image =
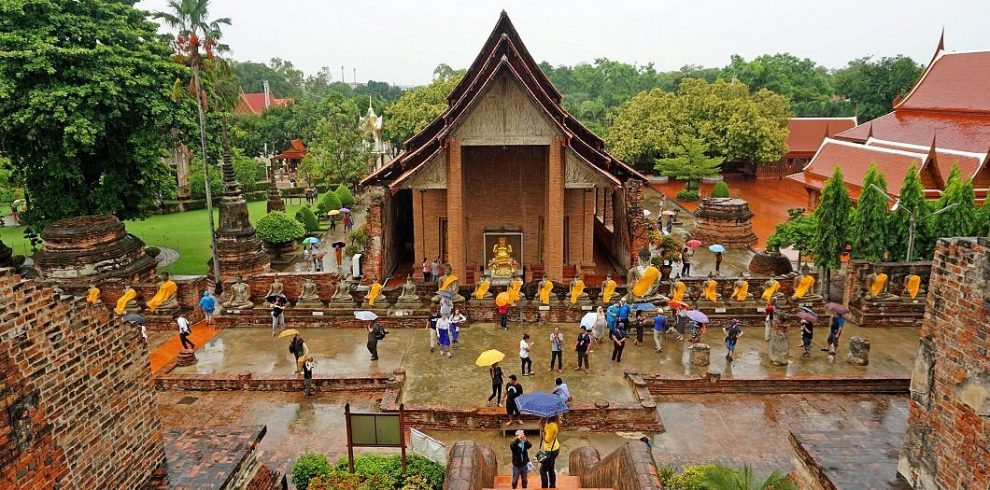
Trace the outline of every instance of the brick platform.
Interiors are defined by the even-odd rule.
[[[928,288],[931,266],[931,262],[924,261],[918,262],[872,263],[861,261],[851,261],[846,266],[844,302],[850,309],[849,319],[864,327],[918,326],[923,319],[927,302],[925,293]],[[864,296],[864,289],[870,285],[864,283],[868,274],[874,270],[888,274],[888,291],[893,294],[905,296],[903,283],[906,276],[914,273],[920,276],[922,292],[913,300],[905,297],[892,301],[877,301],[867,300]]]
[[[230,375],[210,374],[159,374],[154,377],[155,388],[160,391],[171,390],[198,391],[271,391],[294,392],[302,391],[303,379],[301,375],[257,376],[247,373]],[[318,392],[370,392],[383,391],[390,380],[394,380],[394,376],[384,375],[356,377],[313,376],[313,391]]]
[[[170,488],[203,489],[248,488],[255,490],[270,490],[286,488],[285,476],[262,465],[258,460],[258,444],[266,433],[266,426],[215,429],[210,428],[175,430],[165,433],[164,440],[168,466],[167,470]]]
[[[641,375],[650,394],[657,395],[720,393],[729,394],[783,394],[826,393],[847,394],[856,393],[879,394],[907,394],[910,379],[902,376],[853,375],[849,376],[823,375],[770,378],[763,377],[755,378],[738,377],[722,378],[720,374],[710,372],[703,376],[676,376],[652,374]]]
[[[899,478],[896,471],[896,456],[903,433],[880,430],[866,433],[857,431],[791,432],[789,439],[797,455],[797,470],[792,476],[803,483],[802,488],[830,490],[907,490],[911,488],[904,480]]]

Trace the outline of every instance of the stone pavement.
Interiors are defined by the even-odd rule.
[[[152,338],[149,334],[149,355],[152,374],[156,373],[176,358],[178,354],[183,348],[177,332],[152,350],[150,344]],[[203,347],[207,342],[220,332],[203,321],[200,321],[190,327],[191,333],[189,339],[194,345],[197,351]],[[160,340],[160,337],[155,336],[156,341]]]
[[[797,454],[797,473],[813,484],[820,484],[827,488],[867,490],[910,490],[911,486],[897,474],[898,457],[905,435],[904,431],[873,430],[869,431],[838,429],[840,430],[792,432],[790,440]]]
[[[327,229],[322,235],[318,250],[326,253],[323,259],[323,271],[338,271],[336,263],[334,250],[331,245],[334,241],[342,241],[350,245],[349,232],[345,232],[341,222],[339,218],[335,230]],[[357,202],[351,208],[351,216],[354,221],[353,230],[357,230],[366,222],[367,206],[361,202]],[[297,261],[285,269],[289,271],[300,272],[312,271],[312,266],[303,259],[303,255],[300,251]],[[351,272],[351,257],[344,254],[342,258],[342,267],[339,269],[345,277]],[[318,215],[321,225],[326,226],[328,217]]]
[[[255,425],[235,428],[196,427],[181,429],[173,429],[165,432],[164,439],[170,488],[183,489],[215,489],[232,483],[233,479],[245,471],[244,464],[251,464],[249,457],[254,451],[258,442],[265,434],[264,426]]]

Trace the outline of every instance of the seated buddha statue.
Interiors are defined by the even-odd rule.
[[[815,278],[810,273],[810,269],[805,265],[800,274],[794,278],[794,293],[790,299],[794,301],[804,301],[808,302],[815,301],[821,301],[824,297],[812,291],[815,284]]]
[[[95,285],[91,285],[87,293],[86,302],[92,304],[97,304],[100,300],[100,296],[101,292],[99,288]]]
[[[718,282],[714,278],[713,273],[709,273],[707,280],[703,284],[703,297],[705,301],[716,302],[721,299],[721,295],[718,291]]]
[[[899,299],[897,295],[892,294],[887,291],[889,284],[889,279],[888,274],[874,270],[868,275],[867,275],[863,284],[864,285],[863,298],[869,301],[876,301],[880,302],[887,301],[891,301]]]
[[[137,296],[136,290],[132,286],[127,285],[123,293],[117,301],[114,311],[117,315],[122,315],[130,313],[139,313],[143,310],[136,300]]]
[[[434,303],[440,303],[440,297],[439,293],[442,291],[447,291],[450,295],[453,302],[464,302],[465,298],[459,294],[459,279],[456,275],[452,273],[452,267],[448,264],[444,264],[444,270],[445,272],[439,279],[440,286],[437,294],[432,297],[431,301]]]
[[[421,303],[416,286],[412,279],[412,275],[407,275],[407,281],[402,286],[400,295],[397,299],[395,307],[400,308],[411,309],[420,307]]]
[[[907,301],[914,301],[919,295],[924,297],[926,293],[925,289],[921,283],[923,279],[912,270],[910,274],[905,277],[902,298]]]
[[[175,310],[180,308],[176,298],[177,288],[177,284],[169,278],[168,273],[162,273],[162,281],[158,284],[158,288],[156,293],[146,304],[149,311],[153,313],[157,310]]]
[[[613,280],[610,271],[607,275],[606,280],[602,284],[602,288],[601,299],[604,304],[609,304],[611,299],[614,294],[617,287],[617,283]]]
[[[521,290],[523,283],[522,279],[517,270],[517,272],[513,274],[513,278],[507,290],[511,304],[514,305],[518,302],[524,299]]]
[[[671,301],[684,302],[684,297],[686,288],[686,284],[681,280],[680,276],[676,277],[671,285]]]
[[[265,294],[265,301],[264,305],[267,307],[271,306],[272,302],[268,299],[275,297],[280,297],[285,298],[284,287],[276,275],[271,283],[269,291]]]
[[[748,275],[744,273],[743,276],[736,280],[733,284],[733,288],[731,297],[734,301],[743,302],[752,299],[753,295],[748,292],[749,288]]]
[[[491,282],[490,277],[486,274],[484,274],[481,280],[475,284],[475,288],[471,295],[473,299],[478,301],[487,300],[492,298],[492,293],[490,292]]]
[[[512,246],[508,242],[506,237],[499,237],[496,244],[492,247],[492,255],[487,264],[489,274],[496,277],[511,277],[519,265],[518,261],[514,258]]]
[[[322,302],[318,294],[317,285],[311,278],[305,278],[301,288],[301,292],[296,302],[295,307],[300,308],[322,308]]]
[[[245,282],[240,274],[238,274],[235,281],[230,287],[230,294],[229,298],[220,304],[225,308],[235,310],[246,310],[254,308],[254,304],[251,300],[251,295],[250,286]]]
[[[772,276],[764,283],[764,288],[761,294],[761,299],[768,304],[775,299],[780,299],[784,297],[784,294],[779,292],[781,285],[777,279]]]
[[[329,303],[337,306],[347,306],[352,307],[354,304],[354,298],[350,295],[352,288],[351,283],[345,280],[341,280],[338,284],[335,291],[330,300]]]
[[[589,295],[585,290],[585,284],[580,274],[577,274],[572,280],[569,286],[568,298],[571,305],[588,305],[591,303]]]
[[[552,281],[545,277],[539,282],[537,290],[539,300],[542,305],[550,305],[552,301],[556,299],[554,295],[550,294],[553,292],[554,285]]]
[[[381,301],[381,295],[384,285],[381,283],[376,282],[372,283],[365,298],[365,306],[370,307],[375,307],[377,302],[379,303],[378,307],[386,307],[388,306],[387,302]]]
[[[660,301],[665,301],[669,299],[658,293],[660,283],[659,280],[660,275],[659,271],[656,267],[649,265],[650,255],[648,251],[643,250],[640,254],[637,266],[630,268],[627,274],[627,283],[631,303],[638,303]]]

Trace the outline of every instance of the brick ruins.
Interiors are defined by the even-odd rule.
[[[729,248],[748,247],[755,244],[758,240],[752,229],[752,220],[753,214],[750,210],[747,201],[740,199],[716,198],[702,200],[695,214],[696,224],[690,232],[691,237],[706,243],[717,243]]]
[[[918,489],[985,489],[990,487],[990,321],[990,238],[956,238],[939,240],[932,268],[928,306],[920,334],[921,341],[912,380],[908,427],[898,466],[899,473]]]

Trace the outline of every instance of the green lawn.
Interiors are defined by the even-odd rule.
[[[149,246],[165,247],[177,250],[180,255],[179,261],[164,270],[177,275],[192,274],[205,274],[207,270],[207,262],[210,257],[210,240],[206,210],[199,210],[188,212],[154,216],[143,220],[133,220],[125,223],[127,231],[139,237]],[[2,227],[0,231],[0,240],[15,250],[15,254],[30,255],[30,245],[23,237],[23,227]],[[249,213],[253,223],[265,215],[266,201],[248,202]],[[291,216],[302,206],[289,205],[286,212]]]

